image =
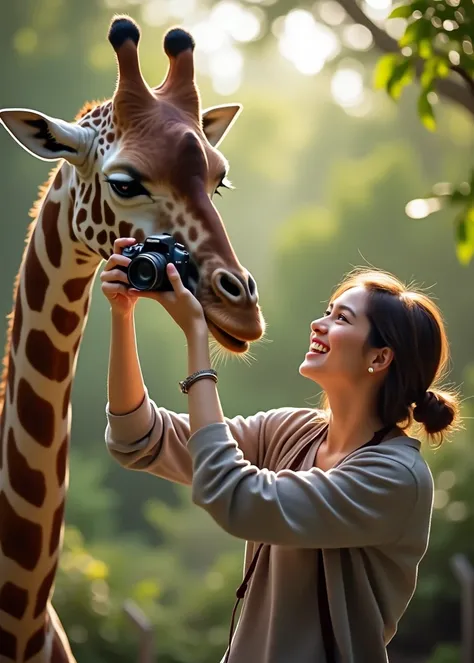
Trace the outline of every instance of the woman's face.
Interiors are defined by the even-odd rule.
[[[300,374],[316,382],[324,389],[333,384],[360,384],[361,376],[369,377],[368,369],[376,353],[373,349],[369,349],[365,346],[370,330],[370,323],[366,314],[368,299],[368,291],[362,286],[349,289],[332,302],[328,307],[324,315],[311,323],[311,330],[309,348],[304,360],[299,369]]]

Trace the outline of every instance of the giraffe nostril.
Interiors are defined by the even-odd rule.
[[[237,287],[239,286],[225,274],[221,274],[219,279],[221,287],[224,291],[232,296],[238,298],[241,294],[241,288]]]
[[[248,280],[248,287],[251,298],[252,297],[255,295],[256,291],[256,285],[255,281],[251,275],[249,273]]]

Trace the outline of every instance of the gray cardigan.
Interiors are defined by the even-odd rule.
[[[433,481],[429,468],[420,453],[420,442],[405,435],[353,452],[327,473],[313,466],[315,454],[322,437],[322,424],[315,419],[315,409],[280,408],[246,418],[238,417],[200,429],[190,438],[188,416],[157,407],[147,396],[137,411],[121,416],[112,415],[107,408],[106,443],[112,455],[126,468],[146,471],[175,482],[192,485],[193,502],[205,509],[225,531],[246,541],[245,572],[260,542],[271,544],[262,549],[246,595],[232,645],[229,663],[326,663],[317,600],[318,569],[316,551],[323,550],[330,615],[337,646],[337,663],[381,663],[387,661],[386,646],[391,639],[415,589],[418,565],[427,549],[432,509]],[[286,469],[300,456],[304,457],[297,471]]]

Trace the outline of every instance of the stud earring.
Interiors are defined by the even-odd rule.
[[[368,372],[372,374],[374,372],[374,368],[373,367],[369,367],[368,370]]]

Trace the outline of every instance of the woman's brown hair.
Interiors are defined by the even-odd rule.
[[[455,428],[459,414],[458,395],[453,391],[437,389],[436,387],[445,374],[449,358],[449,345],[441,312],[432,299],[418,290],[406,287],[399,279],[388,273],[371,269],[359,268],[348,274],[336,289],[331,298],[331,303],[350,288],[363,287],[368,291],[367,317],[370,323],[370,330],[367,342],[368,347],[389,347],[393,350],[394,356],[378,395],[377,409],[379,418],[384,425],[396,425],[403,429],[408,428],[414,420],[422,424],[427,435],[436,443],[441,444],[445,432]]]

